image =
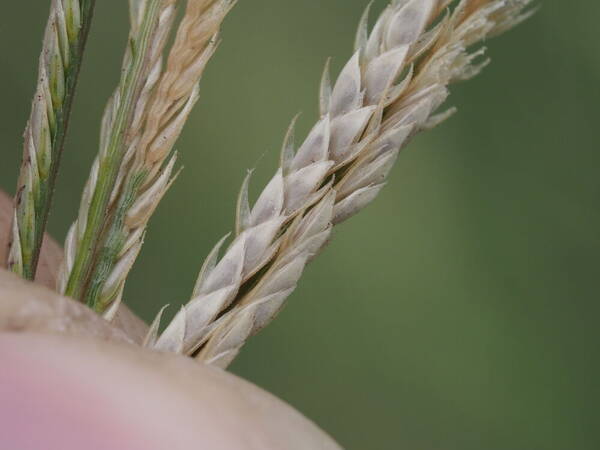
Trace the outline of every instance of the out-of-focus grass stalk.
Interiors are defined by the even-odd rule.
[[[69,120],[86,42],[92,19],[95,0],[53,0],[47,25],[39,65],[38,82],[30,116],[24,136],[25,141],[22,161],[15,199],[15,208],[8,255],[7,266],[14,272],[30,280],[34,278],[47,220],[62,152],[68,130]]]

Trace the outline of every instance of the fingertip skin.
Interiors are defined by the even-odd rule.
[[[0,331],[55,333],[63,335],[67,335],[76,340],[82,337],[131,343],[133,342],[126,332],[111,324],[86,306],[81,303],[59,295],[45,287],[22,279],[13,273],[0,269]]]
[[[200,449],[223,450],[293,450],[297,449],[336,450],[341,448],[316,426],[289,406],[253,385],[224,371],[200,365],[188,358],[147,351],[131,345],[48,334],[0,332],[0,421],[2,433],[0,448],[15,450],[117,450],[177,450]]]
[[[59,296],[42,286],[53,287],[62,250],[46,236],[36,283],[27,282],[4,270],[0,269],[0,450],[178,450],[199,449],[222,450],[339,450],[339,446],[316,426],[288,405],[250,383],[221,370],[201,365],[188,358],[145,350],[134,344],[145,334],[146,325],[125,309],[112,326],[75,301]],[[0,190],[0,268],[3,263],[12,213],[12,200]]]
[[[100,397],[76,380],[66,377],[60,368],[43,366],[27,357],[6,349],[5,345],[10,345],[10,340],[1,339],[0,350],[3,367],[0,373],[0,419],[2,434],[0,448],[16,450],[65,450],[86,449],[93,450],[118,449],[139,450],[156,448],[137,430],[126,426],[126,415],[118,411],[110,412],[118,414],[107,420],[101,416],[111,410],[105,399]]]

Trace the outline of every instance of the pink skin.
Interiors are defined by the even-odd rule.
[[[217,450],[340,450],[339,446],[315,425],[289,406],[253,385],[226,372],[199,364],[189,358],[147,351],[134,344],[144,332],[145,325],[128,311],[113,328],[79,303],[58,296],[40,285],[25,282],[0,269],[0,450],[180,450],[204,449]],[[37,281],[46,286],[56,277],[56,263],[61,257],[61,249],[47,237]],[[0,191],[0,249],[5,248],[11,201]],[[122,330],[134,328],[126,337]]]
[[[101,396],[97,392],[87,389],[62,368],[53,363],[40,367],[40,361],[33,360],[25,353],[17,353],[20,343],[15,341],[16,336],[4,336],[0,343],[0,354],[2,359],[3,369],[0,373],[0,421],[3,425],[2,440],[7,449],[35,449],[86,448],[92,450],[125,447],[132,450],[152,448],[139,429],[129,429],[124,425],[132,421],[125,412],[110,406],[110,400]],[[102,418],[112,411],[117,413],[110,422]]]
[[[48,334],[24,333],[0,333],[0,398],[1,448],[16,450],[116,450],[176,450],[199,449],[223,450],[244,449],[278,450],[285,449],[335,450],[340,448],[313,424],[287,405],[251,384],[225,372],[200,365],[187,358],[144,351],[134,346]]]

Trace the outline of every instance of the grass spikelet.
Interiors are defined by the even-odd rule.
[[[479,61],[481,50],[469,51],[470,47],[488,37],[508,28],[528,15],[528,0],[462,0],[446,18],[440,16],[448,4],[447,0],[394,0],[381,14],[370,33],[366,31],[367,18],[363,19],[358,34],[356,52],[345,66],[332,86],[326,72],[320,91],[321,118],[295,153],[291,141],[292,131],[288,132],[282,151],[282,165],[251,208],[247,201],[247,181],[243,186],[238,203],[237,234],[221,258],[217,260],[219,244],[204,265],[191,300],[176,316],[156,342],[155,348],[182,352],[214,365],[225,367],[233,360],[247,339],[272,321],[295,288],[307,262],[317,254],[329,239],[332,227],[357,213],[376,198],[400,152],[418,132],[438,124],[454,111],[435,114],[448,96],[448,84],[473,77],[484,67]]]
[[[176,155],[172,153],[173,146],[199,96],[199,82],[207,63],[216,49],[218,31],[223,20],[234,4],[232,0],[189,0],[164,69],[158,62],[148,73],[146,85],[140,93],[129,129],[129,140],[110,194],[110,207],[113,212],[102,224],[101,240],[97,245],[95,262],[89,265],[87,279],[78,297],[100,312],[119,302],[125,281],[139,249],[144,231],[150,217],[171,184]]]
[[[34,278],[62,151],[66,137],[74,95],[86,41],[91,22],[95,0],[53,0],[45,33],[38,71],[38,83],[33,101],[29,120],[25,131],[23,156],[15,199],[15,214],[9,246],[7,265],[10,270],[30,280]]]
[[[119,179],[121,164],[128,161],[132,154],[131,125],[153,89],[157,79],[156,73],[162,65],[162,52],[168,37],[175,14],[176,0],[130,0],[131,22],[129,41],[123,64],[123,73],[118,87],[108,103],[103,119],[99,153],[94,163],[82,198],[78,218],[69,231],[65,245],[65,262],[60,272],[58,287],[59,292],[77,299],[82,299],[88,285],[92,267],[103,231],[106,215],[113,205],[115,199],[113,193],[116,186],[123,180]]]

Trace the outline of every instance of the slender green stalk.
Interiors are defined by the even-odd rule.
[[[93,274],[82,299],[89,306],[100,314],[118,297],[119,302],[125,278],[118,277],[113,284],[109,282],[108,291],[102,296],[106,284],[110,277],[112,270],[117,266],[119,261],[123,262],[124,267],[119,267],[119,270],[128,273],[141,247],[143,240],[143,233],[137,234],[128,246],[128,235],[122,230],[126,228],[127,213],[134,203],[138,194],[140,186],[146,177],[147,172],[140,172],[133,175],[125,185],[123,193],[120,197],[115,212],[107,229],[105,239],[94,266]],[[156,201],[160,200],[161,194]]]
[[[43,48],[40,59],[37,90],[33,101],[31,114],[25,133],[24,150],[15,200],[15,210],[7,263],[9,269],[29,280],[34,278],[54,189],[58,168],[68,129],[69,120],[86,42],[92,19],[95,0],[53,0],[44,39]]]
[[[176,4],[184,3],[180,0],[130,0],[132,16],[132,48],[126,57],[125,69],[132,74],[125,78],[107,109],[103,123],[101,148],[84,192],[78,219],[70,230],[65,245],[65,262],[59,276],[59,290],[86,303],[93,309],[109,318],[118,309],[125,281],[141,247],[148,220],[170,185],[175,156],[172,149],[199,95],[198,85],[205,67],[217,47],[217,35],[222,22],[236,0],[192,0],[188,2],[164,65],[162,61],[165,45],[174,21]]]
[[[143,98],[141,103],[146,108],[136,113],[136,122],[131,126],[132,144],[128,150],[128,156],[123,162],[119,178],[110,197],[115,199],[112,204],[113,213],[105,223],[103,240],[99,248],[89,280],[81,299],[93,309],[109,318],[118,309],[127,276],[140,250],[148,221],[173,180],[172,172],[176,159],[173,148],[191,111],[199,97],[199,83],[206,66],[218,46],[217,36],[222,22],[235,4],[235,0],[194,0],[188,2],[185,13],[178,25],[176,36],[169,51],[165,66],[148,100]]]
[[[63,270],[61,292],[78,300],[84,292],[99,243],[102,238],[104,225],[107,217],[111,213],[110,208],[111,193],[117,178],[123,157],[129,144],[129,130],[135,114],[137,101],[155,65],[160,63],[161,43],[165,38],[159,29],[160,19],[167,3],[172,8],[172,0],[150,0],[146,1],[130,0],[132,23],[128,49],[125,57],[123,74],[119,86],[110,101],[105,112],[99,156],[95,163],[82,200],[79,219],[72,228],[65,249],[68,253]]]

